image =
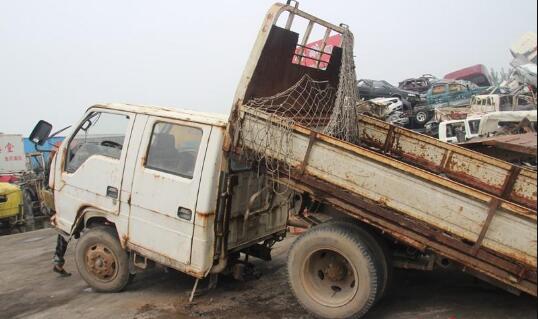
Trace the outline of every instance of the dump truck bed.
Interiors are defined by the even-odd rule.
[[[330,204],[351,215],[376,227],[400,241],[423,251],[431,251],[451,259],[479,277],[492,279],[536,296],[537,237],[536,200],[537,176],[535,172],[365,116],[355,117],[358,143],[353,143],[322,133],[334,114],[334,94],[341,86],[343,70],[356,71],[348,62],[353,55],[348,49],[353,37],[344,26],[336,26],[299,10],[297,6],[277,4],[270,9],[262,26],[238,88],[229,124],[225,150],[237,152],[263,163],[270,163],[271,174],[279,181],[324,203]],[[333,35],[346,37],[348,45],[329,49],[327,39]],[[315,49],[308,45],[317,27],[323,39]],[[302,35],[294,30],[293,23],[297,19],[305,21],[306,29]],[[308,58],[315,63],[302,63]]]
[[[282,171],[280,180],[300,190],[307,191],[323,201],[327,201],[388,232],[398,239],[422,250],[431,249],[470,268],[536,296],[537,227],[536,216],[536,172],[520,168],[504,162],[371,118],[362,116],[359,125],[363,146],[354,145],[298,125],[294,126],[291,136],[292,152],[284,155],[276,144],[269,141],[260,141],[260,136],[246,136],[251,130],[241,132],[241,151],[261,152],[291,168]],[[273,118],[242,107],[241,116],[244,125],[266,129],[267,121],[277,121]],[[280,123],[275,123],[271,138],[277,140]],[[282,135],[290,133],[282,130]]]

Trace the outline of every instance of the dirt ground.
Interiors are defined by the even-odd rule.
[[[273,263],[254,262],[263,275],[260,279],[247,282],[239,282],[229,279],[222,279],[217,289],[195,299],[194,304],[188,304],[188,294],[195,280],[179,273],[158,268],[139,273],[126,291],[118,294],[102,294],[93,292],[77,273],[73,258],[74,244],[68,249],[66,269],[74,274],[68,278],[59,278],[52,271],[51,263],[56,237],[55,230],[46,229],[32,232],[0,237],[0,318],[130,318],[134,319],[193,318],[310,318],[295,301],[287,285],[285,264],[288,247],[294,238],[289,238],[275,247]],[[517,297],[478,281],[462,273],[456,272],[428,273],[409,271],[396,271],[394,284],[390,294],[371,311],[367,318],[422,319],[436,318],[449,319],[482,319],[511,318],[516,319],[537,318],[537,300],[528,296]]]

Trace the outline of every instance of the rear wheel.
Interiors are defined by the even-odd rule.
[[[293,245],[290,251],[288,259],[288,275],[291,288],[299,302],[307,311],[320,318],[359,318],[366,314],[376,300],[380,286],[379,278],[383,276],[376,261],[376,257],[360,233],[353,231],[353,228],[338,222],[319,225],[300,236]]]
[[[118,292],[124,289],[128,283],[130,278],[127,252],[122,248],[115,232],[111,227],[97,226],[86,231],[78,242],[76,247],[75,258],[78,270],[82,278],[93,288],[97,291],[104,292]]]
[[[386,292],[389,290],[392,281],[393,273],[392,260],[390,250],[385,240],[376,233],[361,225],[358,225],[351,221],[347,222],[344,220],[331,222],[339,225],[343,228],[347,228],[350,232],[358,234],[375,256],[374,261],[376,263],[376,267],[379,271],[378,275],[379,289],[375,300],[378,301],[385,296]]]

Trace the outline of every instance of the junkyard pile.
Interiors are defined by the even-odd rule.
[[[536,168],[537,53],[537,34],[530,32],[522,36],[510,49],[513,59],[508,73],[491,72],[483,65],[472,66],[447,74],[441,79],[429,74],[404,80],[396,87],[385,81],[364,79],[358,80],[358,92],[360,99],[358,106],[359,112],[381,119],[392,124],[415,130],[447,142],[456,143],[468,148],[521,165]],[[507,139],[506,135],[515,136]]]

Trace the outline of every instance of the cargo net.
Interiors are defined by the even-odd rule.
[[[359,140],[356,79],[353,52],[353,37],[350,31],[345,31],[342,36],[342,60],[337,91],[328,81],[317,81],[306,75],[290,88],[273,96],[252,99],[244,106],[249,114],[253,114],[258,120],[241,121],[241,141],[242,153],[250,160],[255,161],[264,172],[272,176],[274,180],[278,180],[283,172],[290,177],[291,166],[298,165],[294,160],[294,151],[304,155],[305,150],[299,150],[293,145],[292,134],[293,125],[299,125],[337,138],[347,142],[357,144]]]

